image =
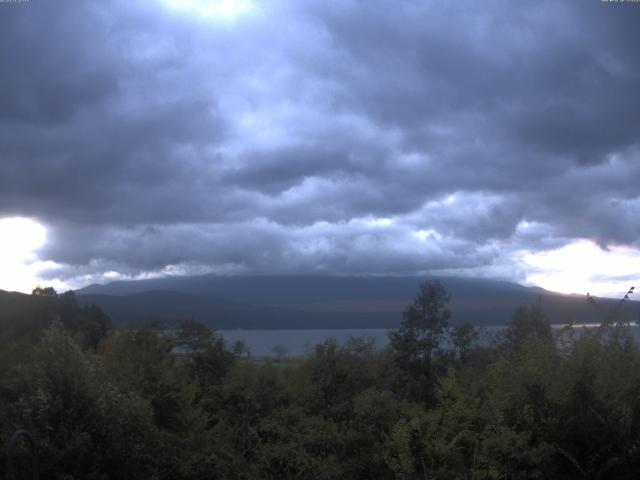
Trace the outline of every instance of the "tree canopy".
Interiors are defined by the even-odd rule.
[[[382,348],[366,338],[355,338],[344,344],[329,339],[300,357],[247,358],[243,348],[230,348],[217,333],[191,319],[172,335],[149,324],[109,331],[94,345],[83,332],[89,332],[84,315],[102,316],[77,304],[72,294],[28,297],[32,315],[39,330],[31,336],[20,330],[3,330],[0,345],[0,434],[5,441],[18,429],[27,429],[35,437],[41,457],[41,478],[62,479],[292,479],[514,479],[635,478],[640,470],[640,352],[626,324],[604,322],[601,327],[582,331],[568,324],[561,338],[553,335],[540,304],[518,310],[504,333],[481,343],[473,325],[450,326],[449,295],[438,283],[422,284],[413,303],[407,307],[398,330],[390,334],[390,346]],[[19,450],[15,462],[21,475],[30,472]],[[0,478],[5,464],[4,456],[0,460]]]

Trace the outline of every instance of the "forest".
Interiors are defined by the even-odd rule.
[[[188,319],[170,336],[150,323],[115,329],[99,307],[80,305],[72,292],[58,294],[51,288],[36,288],[31,296],[0,301],[0,433],[4,446],[14,432],[25,428],[35,440],[40,478],[65,480],[148,479],[401,479],[635,479],[640,469],[640,352],[621,309],[604,312],[598,328],[581,329],[569,324],[553,331],[541,304],[523,306],[514,313],[509,325],[489,342],[480,342],[477,328],[468,323],[453,325],[449,294],[438,281],[420,284],[414,302],[408,305],[384,350],[366,338],[352,338],[345,346],[331,340],[315,346],[305,357],[251,359],[242,345],[228,345],[212,329]],[[32,478],[32,447],[21,441],[9,456],[7,447],[1,448],[0,478]]]

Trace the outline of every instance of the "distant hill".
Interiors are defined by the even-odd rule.
[[[18,338],[38,338],[41,332],[50,325],[53,320],[58,321],[85,346],[95,348],[111,327],[110,320],[101,309],[84,301],[82,305],[71,291],[57,296],[54,290],[45,289],[35,294],[27,294],[0,290],[0,340],[6,341]]]
[[[266,305],[254,305],[224,300],[218,298],[173,291],[159,291],[155,290],[123,295],[78,294],[79,301],[98,305],[107,313],[116,324],[135,324],[145,320],[155,320],[169,326],[180,320],[192,318],[207,324],[217,329],[290,329],[389,328],[394,321],[387,311],[370,313],[347,311],[330,312],[316,311],[293,307],[286,308]]]
[[[412,300],[423,277],[339,277],[317,276],[207,276],[175,277],[136,281],[120,281],[102,285],[91,285],[76,292],[80,301],[99,305],[117,323],[133,323],[149,318],[170,322],[186,318],[193,318],[220,329],[234,328],[285,329],[332,328],[394,328],[398,326],[403,310]],[[600,317],[597,311],[587,303],[584,296],[565,295],[534,287],[526,287],[518,284],[493,280],[448,277],[439,279],[452,296],[451,306],[454,323],[469,321],[479,326],[500,325],[507,323],[516,309],[541,301],[552,323],[564,323],[571,319],[577,322],[598,322]],[[640,313],[640,303],[628,302],[624,307],[624,314],[635,321]],[[612,308],[616,300],[601,299],[602,308]]]
[[[302,304],[355,300],[411,300],[417,290],[419,283],[432,278],[416,277],[342,277],[320,276],[227,276],[206,275],[189,277],[171,277],[134,281],[117,281],[102,285],[91,285],[77,291],[77,294],[96,293],[110,295],[127,295],[149,291],[174,291],[214,297],[237,302],[266,305],[276,305],[292,303]],[[537,295],[546,291],[537,287],[525,287],[514,283],[492,280],[448,277],[439,279],[453,295],[468,298],[483,298],[510,294]]]

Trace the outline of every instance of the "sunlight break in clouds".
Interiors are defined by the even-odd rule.
[[[528,267],[532,267],[536,271],[527,276],[527,283],[537,285],[547,289],[565,293],[591,294],[621,298],[630,287],[640,285],[640,251],[631,247],[613,246],[605,250],[589,240],[579,240],[558,249],[545,252],[527,253],[521,259]]]
[[[32,219],[18,217],[0,218],[0,289],[29,292],[38,284],[39,280],[37,276],[38,272],[46,264],[38,259],[37,252],[46,242],[46,228]]]
[[[250,13],[254,8],[253,3],[249,0],[161,0],[165,5],[174,10],[192,14],[200,18],[229,21],[233,21],[244,15]]]

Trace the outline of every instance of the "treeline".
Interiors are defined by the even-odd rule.
[[[97,305],[80,305],[73,290],[59,295],[52,287],[36,287],[30,295],[0,291],[0,343],[5,344],[13,339],[21,339],[28,338],[32,340],[37,340],[44,330],[54,321],[60,322],[68,334],[72,336],[76,343],[83,349],[89,348],[95,350],[101,340],[105,338],[112,326],[111,320]]]
[[[624,323],[607,317],[600,328],[580,333],[569,325],[555,337],[540,306],[518,309],[507,329],[489,344],[479,344],[476,330],[468,324],[449,329],[448,294],[438,282],[422,284],[414,302],[405,311],[400,328],[390,333],[390,346],[379,352],[367,338],[355,338],[342,347],[329,339],[303,358],[256,361],[245,358],[240,347],[234,353],[214,331],[188,320],[174,336],[165,336],[148,324],[135,329],[105,330],[97,342],[90,332],[96,332],[98,312],[87,321],[81,308],[65,317],[60,309],[61,296],[47,292],[54,315],[27,332],[16,328],[0,337],[0,432],[5,440],[18,428],[29,429],[39,444],[41,479],[453,479],[635,479],[640,471],[640,353]],[[18,454],[18,472],[29,479],[30,471],[26,449]]]

